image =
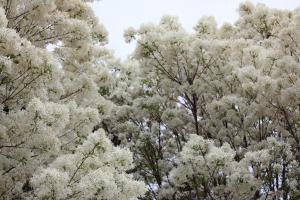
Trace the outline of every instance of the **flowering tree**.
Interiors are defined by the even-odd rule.
[[[240,17],[234,25],[226,24],[218,27],[213,17],[202,17],[196,25],[194,33],[187,33],[175,17],[164,16],[159,24],[146,24],[137,29],[129,28],[124,35],[127,42],[136,41],[136,48],[132,58],[121,64],[104,46],[107,42],[107,31],[98,21],[86,0],[2,0],[0,8],[0,199],[95,199],[124,200],[142,199],[183,200],[187,199],[226,200],[254,199],[287,200],[300,198],[300,59],[300,9],[292,11],[270,9],[261,4],[253,5],[247,1],[239,6]]]
[[[218,28],[213,17],[204,17],[199,20],[192,34],[185,32],[175,17],[165,16],[158,25],[152,24],[142,25],[139,29],[129,28],[124,35],[127,42],[134,40],[138,43],[133,57],[139,63],[141,71],[139,76],[145,92],[133,101],[132,108],[126,116],[132,115],[136,119],[128,119],[139,128],[137,141],[133,147],[138,162],[142,161],[144,168],[136,169],[149,186],[149,195],[157,199],[298,199],[300,194],[299,175],[300,154],[299,149],[299,96],[300,92],[299,69],[300,38],[299,19],[299,9],[292,11],[283,11],[269,8],[261,4],[255,6],[248,2],[239,5],[240,18],[234,25],[226,24]],[[146,106],[138,106],[139,98],[142,98],[141,104]],[[144,132],[148,133],[145,141]],[[131,141],[136,138],[130,135]],[[146,112],[140,116],[137,114]],[[174,148],[175,143],[178,148]]]
[[[16,0],[0,1],[0,44],[0,104],[0,199],[125,199],[136,199],[144,194],[145,188],[143,183],[134,180],[132,175],[127,172],[134,168],[131,151],[114,147],[106,136],[105,131],[96,127],[101,121],[101,115],[107,113],[110,107],[110,101],[105,99],[105,92],[109,92],[114,83],[110,72],[113,66],[119,64],[103,46],[106,41],[106,31],[98,22],[91,9],[85,1],[79,0],[20,1]]]

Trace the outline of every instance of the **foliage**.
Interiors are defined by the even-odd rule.
[[[107,42],[107,33],[90,8],[89,1],[81,0],[2,0],[0,7],[0,199],[95,199],[126,200],[140,199],[181,200],[190,199],[203,200],[247,200],[252,199],[287,200],[300,199],[300,8],[292,11],[271,9],[262,4],[242,3],[239,8],[240,17],[235,24],[224,24],[219,28],[213,17],[202,17],[195,26],[193,33],[186,33],[176,17],[164,16],[158,24],[145,24],[137,29],[131,27],[124,33],[125,41],[137,43],[132,57],[122,63],[104,46]]]
[[[121,137],[128,139],[138,164],[137,172],[150,187],[147,199],[298,199],[300,194],[299,176],[300,150],[299,142],[300,68],[299,58],[300,48],[299,9],[292,11],[271,9],[262,4],[254,5],[246,1],[239,6],[240,17],[235,24],[225,24],[218,28],[213,17],[202,17],[195,27],[195,33],[187,33],[181,26],[176,17],[166,16],[162,18],[159,24],[144,24],[139,29],[129,28],[124,35],[127,42],[135,40],[137,44],[133,57],[139,63],[140,71],[137,75],[143,92],[137,97],[135,93],[127,92],[133,99],[126,107],[127,116],[134,116],[114,122],[129,124],[132,128]]]
[[[110,101],[106,99],[103,90],[109,91],[114,83],[110,72],[118,62],[103,45],[107,39],[106,31],[94,15],[90,7],[84,0],[50,0],[44,1],[28,0],[22,1],[16,0],[0,1],[1,26],[0,31],[0,109],[0,199],[117,199],[132,200],[142,196],[145,190],[144,184],[127,172],[134,167],[133,163],[132,154],[129,150],[113,146],[103,130],[97,126],[101,121],[101,108],[109,109]]]

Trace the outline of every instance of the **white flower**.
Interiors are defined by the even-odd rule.
[[[131,27],[127,28],[127,29],[124,33],[125,42],[128,43],[129,43],[133,40],[135,39],[136,30],[132,27]]]

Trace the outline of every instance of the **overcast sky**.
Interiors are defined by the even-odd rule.
[[[133,52],[134,45],[126,44],[123,38],[123,33],[126,28],[130,26],[137,28],[143,23],[152,22],[157,23],[163,15],[174,15],[178,16],[180,22],[187,31],[192,31],[194,26],[200,17],[204,15],[211,15],[215,17],[218,24],[219,25],[225,22],[234,22],[238,17],[237,9],[241,0],[101,0],[93,3],[92,7],[96,14],[109,32],[109,41],[108,48],[113,49],[116,56],[125,59],[129,54]],[[300,5],[300,0],[250,0],[255,4],[259,2],[265,4],[270,7],[285,9],[294,9]]]

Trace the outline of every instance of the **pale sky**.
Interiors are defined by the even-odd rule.
[[[228,22],[232,23],[236,21],[238,17],[237,9],[241,0],[101,0],[93,3],[92,6],[93,10],[109,32],[109,41],[108,48],[114,50],[116,56],[125,60],[129,54],[133,52],[134,44],[126,44],[124,41],[123,34],[124,30],[130,26],[137,28],[144,23],[151,22],[158,23],[160,19],[163,15],[173,15],[178,16],[180,22],[186,30],[191,32],[195,24],[203,15],[210,16],[214,16],[219,26],[224,22]],[[289,9],[294,9],[300,6],[300,0],[251,0],[254,4],[258,3],[263,3],[272,8]]]

